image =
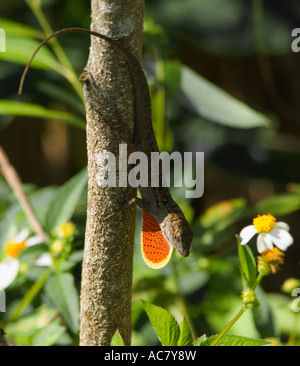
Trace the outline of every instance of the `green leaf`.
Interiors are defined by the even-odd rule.
[[[125,346],[122,338],[118,330],[117,330],[113,336],[111,340],[110,346]]]
[[[238,248],[238,252],[241,269],[243,275],[246,281],[249,288],[253,285],[256,279],[257,274],[255,258],[254,257],[250,247],[247,245],[241,245],[241,240],[237,235]]]
[[[80,118],[70,113],[53,110],[45,108],[39,105],[8,100],[0,100],[0,114],[5,115],[18,115],[39,118],[54,119],[61,120],[67,123],[72,126],[77,127],[85,131],[85,122]]]
[[[193,341],[193,346],[202,346],[203,343],[207,341],[208,338],[207,338],[206,334],[203,334],[202,336],[198,338]]]
[[[21,261],[28,261],[34,258],[38,258],[40,256],[44,253],[48,251],[49,249],[48,245],[47,245],[43,243],[42,244],[38,244],[28,247],[21,252],[18,258]]]
[[[44,327],[37,332],[34,336],[32,342],[32,346],[50,346],[54,344],[55,344],[56,340],[63,334],[66,329],[65,327],[57,325],[58,324],[49,324],[45,327]]]
[[[247,206],[247,201],[243,198],[240,197],[221,201],[211,206],[200,216],[199,221],[202,226],[206,228],[213,227],[211,226],[218,225],[218,230],[222,230],[226,227],[230,225],[234,222],[239,218],[240,220],[241,215]]]
[[[278,325],[278,321],[270,304],[265,293],[260,285],[256,289],[256,294],[260,301],[260,307],[255,307],[250,309],[252,313],[254,322],[256,328],[259,332],[259,336],[263,338],[269,337],[276,338],[280,338],[280,330]]]
[[[300,195],[295,193],[289,194],[276,195],[260,202],[256,207],[257,213],[264,212],[272,212],[273,215],[286,215],[299,210],[300,206]]]
[[[58,190],[48,210],[46,217],[46,228],[48,232],[49,232],[64,222],[70,220],[75,210],[76,206],[82,195],[87,185],[87,171],[88,170],[84,169],[73,177],[62,186]]]
[[[184,317],[183,319],[180,326],[180,335],[179,339],[177,343],[177,346],[192,346],[193,343],[193,339],[190,327],[188,323]]]
[[[29,38],[10,36],[6,36],[6,52],[0,52],[0,60],[26,65],[30,59],[33,53],[39,45],[41,43]],[[38,53],[34,59],[31,66],[36,68],[43,69],[52,69],[64,75],[64,70],[62,66],[58,63],[52,54],[47,47],[43,47]]]
[[[79,331],[79,299],[77,291],[74,284],[74,280],[73,276],[69,273],[57,273],[49,278],[45,286],[45,291],[47,295],[61,313],[63,317],[71,331],[75,334]]]
[[[245,128],[270,127],[271,122],[268,118],[254,110],[205,79],[187,67],[183,66],[182,68],[181,81],[181,87],[188,98],[189,103],[201,116],[217,123],[236,128]]]
[[[177,60],[164,60],[164,65],[163,63],[164,71],[164,80],[165,86],[167,91],[170,96],[175,96],[180,86],[180,81],[181,67],[182,67],[181,63]]]
[[[44,329],[48,327],[51,324],[55,325],[57,333],[58,331],[61,336],[62,329],[65,330],[61,323],[62,322],[61,318],[57,317],[57,310],[48,307],[43,305],[38,308],[34,310],[31,314],[23,316],[14,322],[9,322],[6,327],[5,330],[9,339],[10,339],[18,346],[32,346],[33,342],[46,342],[51,346],[56,340],[49,333],[47,337],[45,333],[38,336],[39,340],[34,341],[35,337]]]
[[[291,311],[291,306],[299,307],[299,297],[293,297],[285,295],[278,293],[269,293],[265,294],[268,298],[268,302],[271,307],[273,312],[274,312],[276,321],[279,327],[281,335],[287,338],[293,331],[298,339],[300,336],[300,327],[295,327],[296,317],[299,322],[299,313]]]
[[[204,272],[205,271],[199,271],[197,267],[195,270],[191,270],[185,273],[183,271],[179,279],[180,287],[181,288],[184,295],[188,295],[194,292],[198,289],[202,287],[207,283],[210,278],[209,274]]]
[[[49,187],[42,188],[35,191],[29,194],[28,197],[33,210],[37,218],[44,228],[45,219],[48,209],[48,208],[52,201],[58,189],[58,187],[54,186],[47,186]]]
[[[178,324],[174,317],[166,310],[150,303],[142,300],[143,307],[146,312],[153,327],[163,346],[176,346],[178,341],[180,337],[180,329]]]
[[[17,36],[21,37],[38,38],[42,39],[46,36],[39,30],[24,24],[7,19],[3,18],[0,18],[0,28],[4,30],[6,34],[6,36]]]
[[[269,346],[272,344],[269,341],[260,339],[255,339],[241,336],[226,334],[217,342],[216,346]],[[203,342],[199,345],[204,346],[208,346],[214,341],[217,336],[218,335],[215,335],[208,338]]]

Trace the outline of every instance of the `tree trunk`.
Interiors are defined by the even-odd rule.
[[[80,328],[80,345],[84,346],[109,345],[113,335],[118,328],[126,346],[130,345],[131,333],[131,304],[133,249],[135,226],[135,207],[124,208],[124,201],[134,196],[137,192],[131,187],[111,187],[101,188],[99,177],[104,168],[105,162],[98,158],[101,152],[110,152],[115,155],[118,168],[119,144],[131,141],[134,127],[133,89],[126,59],[117,48],[105,41],[92,36],[89,59],[84,73],[81,78],[84,83],[84,89],[87,125],[88,173],[89,177],[86,234],[82,275]],[[91,29],[121,41],[137,58],[141,60],[144,7],[144,0],[92,0],[92,20]]]

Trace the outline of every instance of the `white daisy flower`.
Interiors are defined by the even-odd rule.
[[[293,239],[289,232],[289,226],[284,222],[276,222],[276,218],[270,214],[265,215],[259,215],[253,219],[253,225],[245,226],[241,231],[239,235],[242,239],[241,244],[243,245],[247,244],[254,235],[258,233],[257,242],[257,249],[259,253],[261,253],[268,249],[272,249],[274,245],[282,251],[286,251],[289,246],[293,244]]]
[[[9,286],[14,280],[18,274],[20,262],[18,257],[22,250],[26,249],[28,247],[41,243],[40,237],[34,236],[29,238],[29,230],[23,229],[20,233],[6,244],[3,255],[1,256],[2,260],[0,262],[0,290],[3,290]],[[51,265],[51,264],[48,258],[47,265]],[[44,263],[39,265],[45,265]]]
[[[39,258],[35,259],[33,263],[37,266],[43,266],[48,267],[52,265],[53,264],[53,260],[51,254],[47,252],[45,253],[43,253]]]
[[[9,256],[6,256],[2,262],[0,264],[0,291],[5,289],[13,282],[16,277],[18,273],[19,267],[19,260],[16,259]]]

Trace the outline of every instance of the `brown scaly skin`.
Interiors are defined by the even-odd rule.
[[[151,152],[159,152],[152,125],[151,104],[149,90],[146,78],[142,68],[137,59],[117,40],[96,32],[87,29],[79,28],[68,28],[56,32],[43,41],[36,50],[24,71],[21,81],[19,92],[21,92],[25,76],[33,58],[38,51],[47,41],[56,36],[64,33],[75,32],[86,33],[105,40],[119,49],[126,58],[132,81],[135,100],[134,104],[135,116],[134,138],[132,146],[135,150],[139,150],[144,152],[150,161]],[[160,187],[151,187],[149,182],[148,187],[138,187],[143,199],[134,198],[128,203],[137,205],[151,214],[157,221],[165,238],[181,255],[185,257],[189,255],[193,234],[185,217],[179,206],[174,201],[169,191],[168,187],[163,187],[160,183]],[[80,79],[85,82],[90,82],[88,73],[84,73],[84,77]],[[148,171],[148,177],[151,177],[150,163]],[[161,171],[159,173],[159,181],[162,182]]]

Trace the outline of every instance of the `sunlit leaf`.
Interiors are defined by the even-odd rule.
[[[178,342],[177,341],[177,346],[191,346],[193,342],[193,339],[190,327],[188,323],[184,317],[183,319],[180,326],[180,336]]]
[[[113,336],[111,341],[110,346],[124,346],[124,342],[118,330],[117,330]]]
[[[242,210],[246,208],[247,204],[246,199],[240,198],[235,198],[228,200],[224,200],[214,205],[209,207],[200,217],[200,221],[201,225],[205,227],[209,227],[213,225],[218,224],[223,227],[224,226],[219,224],[222,222],[227,223],[227,222],[232,223],[232,218],[236,216],[240,218]]]
[[[55,324],[48,324],[47,326],[43,327],[34,335],[32,343],[32,346],[52,346],[61,335],[65,332],[66,328],[62,326]]]
[[[70,220],[78,203],[82,196],[83,192],[87,185],[87,170],[83,169],[63,185],[59,188],[48,210],[46,218],[46,227],[49,232],[64,222]]]
[[[40,39],[44,38],[44,33],[39,30],[27,25],[18,22],[3,18],[0,18],[0,28],[2,28],[5,32],[6,36],[15,36],[33,38],[40,38]]]
[[[269,346],[272,344],[269,341],[260,339],[256,339],[240,336],[228,334],[225,334],[216,344],[216,346]],[[216,339],[217,335],[215,335],[208,338],[203,342],[199,345],[202,346],[208,346]]]
[[[73,275],[69,273],[57,273],[49,278],[45,286],[45,291],[47,295],[55,305],[62,315],[64,319],[73,333],[77,333],[79,329],[79,297],[77,291],[75,287]]]
[[[49,346],[53,345],[65,330],[66,328],[61,325],[62,321],[57,315],[57,310],[48,307],[44,305],[35,310],[30,314],[22,317],[16,321],[8,323],[5,330],[9,339],[11,339],[17,346],[25,346],[40,345]]]
[[[238,253],[241,267],[242,273],[247,282],[247,286],[248,285],[250,289],[251,287],[254,283],[256,279],[257,274],[255,258],[254,257],[250,247],[247,245],[240,245],[241,241],[239,237],[237,235],[238,249]]]
[[[145,301],[142,301],[144,308],[155,331],[161,342],[165,346],[176,346],[180,336],[180,328],[177,322],[173,316],[166,310],[162,308]]]
[[[233,97],[228,93],[218,87],[187,67],[183,66],[181,76],[181,87],[188,99],[188,104],[200,115],[211,121],[228,126],[236,128],[243,128],[243,129],[259,127],[269,127],[271,123],[269,119],[260,113],[254,110],[242,102]]]
[[[34,40],[29,38],[10,36],[6,36],[6,52],[0,52],[0,60],[18,63],[18,64],[27,65],[27,64],[40,42]],[[38,53],[34,59],[31,66],[36,68],[47,69],[52,69],[62,74],[64,73],[62,66],[58,63],[53,55],[47,47],[43,47]]]
[[[298,210],[299,210],[300,206],[300,195],[295,193],[290,193],[292,194],[288,194],[276,195],[265,200],[264,200],[257,204],[256,209],[258,213],[261,212],[272,212],[272,214],[277,215],[284,215],[289,214]]]
[[[204,334],[200,337],[199,337],[193,341],[193,346],[200,346],[206,342],[208,338],[207,338],[206,334]]]
[[[80,118],[68,112],[64,112],[48,109],[39,105],[8,100],[0,100],[0,114],[5,115],[15,115],[32,117],[39,118],[51,119],[55,119],[63,121],[72,126],[85,130],[85,122]]]

